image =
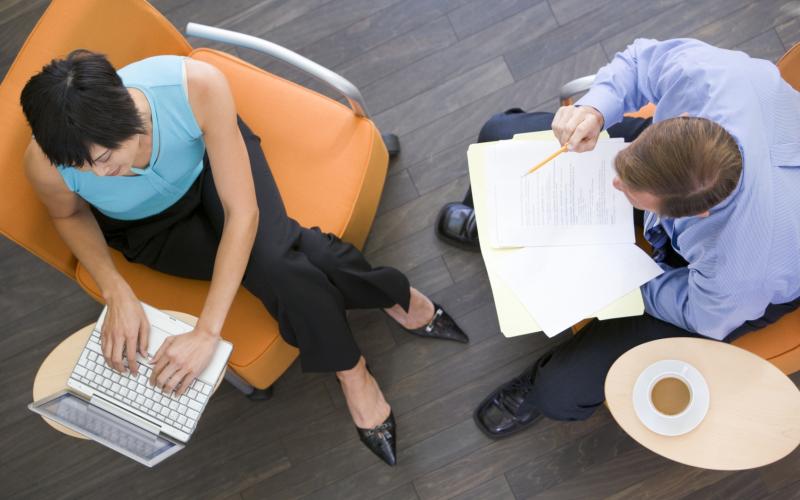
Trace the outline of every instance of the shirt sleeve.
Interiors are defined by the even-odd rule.
[[[761,317],[769,302],[766,294],[748,292],[746,297],[739,295],[729,283],[722,287],[713,277],[705,276],[697,270],[688,267],[674,268],[664,265],[660,265],[665,272],[641,287],[646,312],[655,317],[689,331],[721,341],[730,333],[746,321]],[[734,290],[730,293],[719,292],[719,290]]]
[[[702,62],[711,58],[714,48],[696,40],[688,39],[678,39],[662,41],[647,39],[637,39],[624,51],[616,54],[612,61],[598,72],[590,91],[578,101],[576,105],[588,105],[597,109],[604,117],[604,128],[621,122],[624,113],[637,110],[649,102],[659,105],[663,98],[668,97],[669,110],[659,110],[663,116],[676,116],[685,112],[695,116],[700,113],[706,100],[702,87],[693,84],[691,93],[684,92],[693,82],[704,81],[703,75],[697,75],[708,67]]]

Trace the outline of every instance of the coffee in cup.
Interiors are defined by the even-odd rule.
[[[662,414],[668,416],[674,416],[683,412],[690,404],[692,397],[691,390],[686,381],[672,374],[667,374],[659,379],[652,386],[650,394],[651,403],[656,410]]]

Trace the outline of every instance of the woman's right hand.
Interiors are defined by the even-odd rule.
[[[118,292],[108,297],[107,301],[108,309],[101,333],[101,347],[106,363],[119,372],[126,373],[122,358],[128,358],[128,367],[134,375],[138,375],[138,365],[136,359],[137,347],[139,352],[146,359],[149,335],[149,321],[140,302],[130,288],[126,286]]]

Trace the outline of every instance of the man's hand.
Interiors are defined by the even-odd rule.
[[[562,106],[558,110],[552,123],[552,129],[557,138],[562,145],[568,144],[568,151],[583,152],[592,150],[595,146],[604,123],[604,117],[598,110],[590,106]]]
[[[149,335],[149,321],[141,304],[129,288],[108,300],[108,309],[101,333],[101,347],[106,363],[122,374],[126,372],[123,362],[123,356],[128,359],[128,367],[134,375],[138,375],[138,364],[136,360],[137,347],[142,357],[147,357],[147,351]]]
[[[191,383],[207,366],[217,346],[219,339],[217,335],[198,329],[191,332],[168,337],[164,342],[152,360],[153,368],[150,381],[151,385],[159,388],[163,393],[168,394],[175,391],[178,396],[182,395]]]

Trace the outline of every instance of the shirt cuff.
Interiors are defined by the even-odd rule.
[[[576,102],[575,106],[590,106],[596,109],[603,115],[604,119],[603,130],[622,121],[623,117],[622,105],[616,95],[604,88],[599,86],[595,86],[586,94]]]

